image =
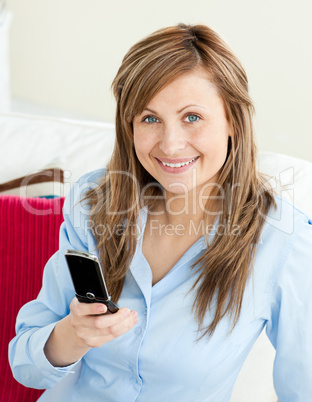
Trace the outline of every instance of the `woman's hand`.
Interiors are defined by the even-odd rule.
[[[78,339],[82,345],[89,347],[100,347],[105,343],[123,334],[131,329],[138,321],[137,311],[131,311],[127,308],[122,308],[117,311],[117,313],[111,314],[112,313],[104,314],[107,312],[107,308],[105,304],[97,303],[80,303],[75,296],[70,305],[70,322]]]
[[[105,314],[107,308],[104,304],[98,303],[80,303],[75,296],[70,305],[70,314],[58,322],[55,327],[45,345],[44,351],[47,358],[54,367],[65,367],[77,361],[89,351],[93,347],[100,347],[105,343],[123,334],[131,329],[138,321],[137,313],[126,308],[122,308],[113,314]]]

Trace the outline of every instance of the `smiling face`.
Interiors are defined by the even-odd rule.
[[[202,68],[198,68],[197,70],[184,74],[165,87],[149,102],[144,111],[133,119],[134,145],[137,157],[142,165],[165,189],[170,194],[181,194],[196,188],[200,189],[204,187],[209,191],[210,183],[216,183],[221,168],[226,160],[229,137],[231,133],[230,126],[226,118],[223,102],[217,91],[216,87],[209,79],[207,72]]]

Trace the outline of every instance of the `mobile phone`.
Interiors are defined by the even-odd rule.
[[[76,296],[79,302],[90,303],[100,302],[106,305],[109,312],[116,313],[119,309],[112,301],[107,289],[102,270],[98,259],[95,255],[85,252],[74,250],[65,250],[65,257],[75,290]]]

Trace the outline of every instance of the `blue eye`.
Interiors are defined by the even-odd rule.
[[[156,117],[152,116],[148,116],[144,118],[143,121],[144,122],[151,124],[154,123],[158,122],[158,119]]]
[[[198,115],[194,114],[190,114],[185,118],[187,119],[189,123],[193,123],[198,121],[201,118]]]

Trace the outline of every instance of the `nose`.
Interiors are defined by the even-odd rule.
[[[171,156],[178,154],[181,151],[186,147],[186,140],[185,140],[183,131],[178,129],[177,127],[166,127],[162,130],[161,137],[159,143],[159,147],[162,152],[166,155]]]

